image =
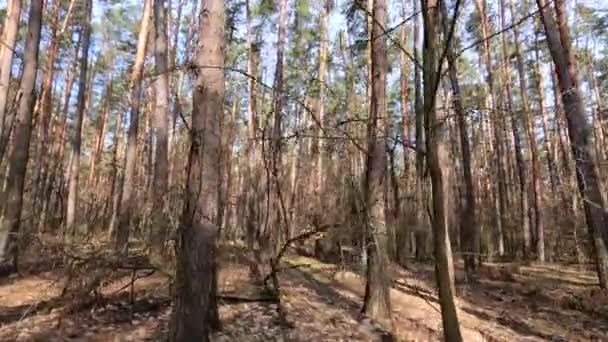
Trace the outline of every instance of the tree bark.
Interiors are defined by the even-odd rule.
[[[71,161],[69,169],[69,182],[66,219],[66,234],[75,234],[76,216],[77,208],[79,204],[78,202],[80,163],[80,159],[82,139],[82,130],[85,111],[87,93],[90,89],[87,85],[89,47],[90,43],[91,29],[91,23],[90,23],[92,8],[92,0],[85,0],[84,6],[85,16],[81,24],[82,46],[82,52],[80,60],[79,83],[77,97],[76,119],[71,140]]]
[[[544,222],[542,208],[542,198],[540,186],[541,182],[540,167],[540,163],[538,155],[538,150],[535,131],[534,118],[531,112],[527,92],[527,85],[523,57],[520,47],[519,38],[519,30],[518,26],[514,26],[513,31],[513,37],[519,81],[519,86],[522,105],[522,116],[525,130],[528,138],[530,149],[530,160],[532,169],[531,182],[532,180],[531,188],[533,195],[533,200],[532,207],[534,211],[534,226],[536,230],[537,238],[537,244],[536,249],[537,257],[540,262],[544,262],[545,258],[544,237]],[[531,249],[530,231],[524,231],[524,245],[525,251]],[[510,0],[511,21],[515,22],[517,17],[514,5],[514,1]]]
[[[193,96],[192,130],[190,134],[191,144],[188,163],[184,210],[181,218],[176,281],[176,297],[174,311],[175,319],[170,339],[177,342],[196,341],[209,341],[209,333],[218,323],[217,319],[215,246],[216,234],[218,228],[216,222],[219,203],[220,161],[221,156],[220,129],[219,124],[224,113],[224,2],[220,0],[210,0],[202,3],[200,14],[199,47],[196,63],[201,66],[211,65],[216,67],[199,69],[197,81]]]
[[[165,199],[167,195],[168,185],[168,125],[169,113],[168,109],[169,95],[168,83],[169,79],[168,70],[167,47],[166,14],[166,10],[164,6],[165,0],[154,0],[155,45],[154,50],[156,66],[157,78],[155,82],[155,96],[154,125],[153,129],[154,133],[156,146],[155,150],[153,184],[152,203],[152,209],[151,244],[153,251],[157,256],[162,254],[166,232],[166,228],[169,222],[166,216]]]
[[[11,77],[12,63],[15,50],[15,44],[18,32],[22,5],[22,0],[8,0],[7,13],[3,29],[2,42],[0,53],[0,161],[2,161],[8,142],[12,125],[12,115],[7,107],[9,103],[8,99]]]
[[[16,243],[20,228],[24,189],[29,153],[29,148],[32,129],[32,122],[35,99],[34,92],[36,82],[40,37],[44,0],[31,0],[28,27],[23,57],[24,61],[23,70],[19,92],[21,94],[16,125],[16,131],[14,145],[9,158],[9,169],[5,191],[6,195],[6,201],[3,206],[2,218],[0,224],[0,269],[16,270],[18,252]],[[8,264],[9,267],[3,266]]]
[[[372,84],[370,104],[370,114],[367,131],[368,147],[366,172],[364,184],[365,208],[367,212],[366,238],[367,258],[367,278],[363,308],[363,312],[378,323],[388,331],[392,331],[392,324],[390,294],[390,287],[391,281],[389,271],[388,242],[386,192],[387,173],[386,135],[388,131],[386,105],[386,85],[387,63],[386,38],[384,32],[387,22],[387,9],[385,0],[374,0],[372,13],[371,50],[371,66]]]
[[[432,199],[432,220],[435,263],[435,276],[437,284],[441,309],[444,337],[446,341],[462,341],[456,308],[454,301],[454,289],[450,272],[452,261],[448,224],[448,208],[447,191],[449,187],[449,182],[446,176],[447,151],[445,145],[446,132],[445,119],[437,117],[436,106],[436,100],[441,68],[438,63],[439,47],[437,43],[439,19],[439,7],[437,0],[421,0],[424,28],[423,68],[424,84],[424,110],[426,133],[426,158],[431,179]]]
[[[453,51],[453,45],[449,45],[447,52],[448,72],[453,95],[453,105],[456,116],[459,133],[460,146],[462,155],[462,163],[464,183],[463,194],[463,201],[460,222],[461,245],[465,269],[466,273],[470,276],[475,272],[476,266],[475,260],[480,253],[480,243],[481,233],[476,220],[476,212],[475,193],[472,172],[471,149],[469,139],[469,132],[466,114],[463,104],[458,78],[457,61]],[[447,36],[449,29],[447,11],[443,2],[441,4],[443,32]]]
[[[496,111],[496,107],[493,68],[490,51],[490,41],[484,38],[489,36],[489,25],[486,10],[486,0],[475,0],[476,7],[481,19],[481,32],[484,39],[482,45],[482,54],[486,69],[486,81],[488,88],[488,98],[491,123],[495,156],[494,161],[494,166],[496,174],[494,187],[496,191],[495,199],[496,217],[496,228],[498,251],[499,256],[504,256],[504,230],[507,226],[505,213],[507,209],[507,200],[506,173],[504,167],[504,152],[501,140],[503,134],[500,123],[500,119]]]
[[[507,33],[501,34],[502,80],[504,100],[506,104],[506,112],[511,118],[511,131],[514,144],[515,159],[519,183],[520,216],[522,228],[522,234],[524,242],[524,256],[527,257],[530,251],[530,235],[532,219],[532,212],[530,208],[528,192],[527,169],[523,156],[520,129],[524,120],[523,125],[526,125],[525,116],[523,120],[514,112],[512,87],[511,80],[511,70],[506,39]],[[499,18],[501,31],[506,28],[505,15],[505,5],[504,0],[500,1],[500,13]],[[531,137],[530,144],[535,144],[535,137]],[[543,261],[544,259],[544,249],[543,251]]]
[[[107,116],[110,109],[110,101],[112,94],[112,78],[110,78],[106,86],[103,103],[98,119],[97,126],[97,132],[94,145],[93,144],[92,153],[89,163],[89,172],[87,182],[87,187],[93,187],[93,192],[99,179],[99,171],[96,169],[102,154],[106,125]]]
[[[606,221],[606,209],[601,193],[601,182],[597,171],[596,158],[590,138],[591,130],[586,119],[577,78],[577,69],[570,50],[571,45],[565,12],[565,4],[563,0],[556,0],[554,4],[558,22],[556,23],[552,13],[544,0],[537,0],[537,4],[540,11],[550,52],[555,66],[564,107],[573,156],[576,167],[576,176],[579,191],[583,200],[585,215],[595,251],[597,272],[601,288],[608,288],[608,252],[606,248],[608,241],[608,225]]]
[[[115,233],[115,246],[116,250],[124,254],[127,250],[127,246],[129,235],[129,227],[132,213],[134,209],[134,192],[137,156],[137,142],[138,138],[141,95],[141,83],[151,16],[152,0],[145,0],[143,7],[143,11],[140,28],[135,59],[131,70],[130,89],[130,107],[129,126],[125,156],[124,178],[120,203],[114,210],[119,214],[115,215],[118,217]]]
[[[44,151],[47,146],[48,135],[52,109],[52,86],[54,75],[55,62],[62,38],[66,30],[71,17],[74,0],[71,0],[60,28],[58,21],[58,14],[61,1],[58,1],[53,4],[50,27],[51,31],[50,44],[46,58],[39,102],[39,122],[38,139],[34,161],[34,189],[33,193],[36,198],[40,198],[43,187],[43,181],[46,177],[48,158]],[[41,203],[34,203],[39,205]]]

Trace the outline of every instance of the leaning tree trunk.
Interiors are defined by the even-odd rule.
[[[178,247],[176,283],[176,294],[171,340],[176,342],[199,341],[209,341],[209,332],[217,326],[216,279],[215,243],[218,227],[216,223],[219,203],[220,167],[221,149],[219,124],[224,111],[224,2],[220,0],[209,0],[202,3],[200,14],[199,47],[196,64],[200,66],[215,66],[211,68],[200,68],[193,96],[192,130],[190,134],[191,144],[187,169],[187,177],[184,208],[180,225],[180,237]]]
[[[426,157],[431,179],[432,199],[432,218],[435,264],[435,274],[439,295],[445,341],[462,341],[462,340],[454,298],[454,291],[450,273],[451,255],[448,224],[448,197],[449,181],[446,177],[446,164],[448,156],[445,144],[446,132],[445,119],[438,118],[436,110],[436,103],[437,87],[440,81],[439,76],[441,69],[438,62],[438,46],[437,42],[439,13],[438,0],[421,0],[424,26],[423,70],[424,82],[424,110],[426,131]]]
[[[387,62],[386,40],[384,32],[387,22],[386,0],[374,0],[372,15],[373,21],[371,35],[371,66],[372,84],[370,104],[370,116],[367,130],[368,148],[366,172],[364,187],[365,200],[367,213],[366,240],[368,257],[367,262],[367,278],[363,310],[365,314],[376,321],[389,331],[393,330],[392,325],[390,295],[390,285],[391,281],[388,269],[390,263],[388,253],[388,237],[386,205],[387,158],[386,153],[386,135],[388,128],[386,106],[386,84]]]
[[[40,36],[44,0],[31,0],[27,35],[23,55],[23,72],[19,92],[21,94],[16,125],[14,144],[9,160],[9,168],[5,192],[6,196],[0,223],[0,272],[16,270],[17,254],[16,234],[19,233],[25,181],[29,152],[34,104],[34,90],[36,81]]]
[[[136,54],[131,72],[130,87],[130,118],[125,157],[124,177],[123,181],[121,199],[117,206],[113,209],[118,217],[116,227],[112,227],[115,237],[115,248],[122,253],[126,253],[129,234],[129,227],[132,214],[135,207],[133,195],[136,170],[137,154],[137,143],[139,128],[139,120],[141,96],[141,81],[143,73],[144,62],[151,15],[152,0],[145,0],[138,38]]]
[[[576,175],[578,187],[583,202],[586,219],[590,232],[596,256],[596,265],[601,288],[608,288],[608,253],[607,249],[608,239],[608,225],[604,203],[601,192],[601,182],[597,171],[596,158],[591,140],[591,130],[586,118],[577,78],[577,69],[571,51],[571,45],[565,12],[565,5],[564,0],[554,0],[558,22],[556,23],[551,10],[546,4],[545,0],[537,0],[546,34],[547,42],[554,63],[566,117],[572,152],[576,168]]]

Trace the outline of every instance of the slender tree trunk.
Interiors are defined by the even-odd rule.
[[[464,108],[458,79],[457,64],[452,45],[448,46],[447,56],[449,77],[453,95],[453,105],[457,120],[462,158],[462,165],[464,178],[463,199],[460,222],[461,243],[466,274],[470,275],[476,270],[475,258],[480,254],[480,230],[476,220],[476,212],[475,193],[472,172],[471,149],[469,139],[468,127],[466,113]],[[444,35],[448,34],[449,27],[447,13],[444,3],[442,1],[441,6]]]
[[[106,215],[110,210],[112,217],[110,227],[112,227],[117,218],[114,214],[116,211],[114,208],[120,199],[116,195],[121,192],[117,189],[120,182],[118,182],[119,174],[119,166],[118,168],[120,148],[122,137],[122,111],[116,111],[115,116],[115,123],[114,138],[112,150],[112,162],[110,176],[109,175],[110,183],[110,192],[105,206],[106,210]]]
[[[23,73],[20,84],[19,93],[21,94],[16,125],[16,131],[14,145],[9,158],[9,169],[5,191],[6,195],[6,201],[3,206],[2,217],[0,223],[0,272],[16,271],[18,251],[16,243],[20,228],[24,189],[29,153],[29,149],[32,127],[32,122],[35,99],[34,92],[38,63],[39,47],[44,0],[31,0],[27,35],[23,55]]]
[[[506,173],[504,167],[504,155],[503,144],[501,140],[503,134],[496,109],[493,68],[490,52],[490,40],[484,39],[482,46],[482,54],[486,69],[486,80],[489,94],[488,98],[491,124],[493,131],[493,137],[495,157],[495,170],[496,174],[495,181],[495,187],[497,191],[495,197],[497,233],[498,255],[504,256],[504,230],[507,226],[505,213],[507,209],[507,200]],[[488,19],[486,11],[486,4],[485,0],[475,0],[476,8],[481,18],[481,31],[484,38],[489,36],[488,23]]]
[[[270,172],[269,185],[272,190],[268,193],[271,198],[268,210],[272,208],[276,209],[272,213],[273,225],[276,230],[275,232],[277,245],[289,236],[286,212],[281,192],[281,186],[282,172],[281,168],[282,162],[282,144],[281,140],[284,100],[284,82],[283,78],[284,70],[284,54],[286,39],[287,0],[279,0],[278,30],[277,37],[277,49],[274,81],[273,108],[274,120],[272,129],[271,138],[270,154],[268,159]],[[279,231],[281,226],[286,230],[283,232]]]
[[[512,87],[511,82],[511,70],[506,39],[507,32],[501,35],[502,69],[502,77],[506,108],[506,112],[511,118],[511,130],[514,144],[516,167],[518,172],[520,203],[520,216],[522,227],[522,234],[524,242],[524,256],[527,257],[530,250],[530,242],[532,215],[529,203],[527,173],[527,168],[524,162],[520,129],[523,121],[525,126],[525,116],[523,120],[514,112]],[[504,0],[500,1],[500,13],[499,17],[501,30],[504,30],[506,26],[505,17],[505,5]],[[536,144],[532,141],[536,138],[530,139],[530,144]],[[542,257],[544,261],[544,251]]]
[[[224,94],[224,2],[220,0],[210,0],[202,3],[200,15],[199,48],[196,63],[200,65],[212,65],[218,68],[201,68],[198,72],[197,85],[194,90],[191,141],[187,171],[187,177],[184,208],[181,221],[176,280],[177,296],[174,309],[174,322],[170,340],[177,342],[198,341],[209,341],[209,332],[217,325],[216,280],[215,242],[217,230],[216,218],[219,201],[217,189],[221,180],[219,166],[221,156],[220,131],[219,123],[223,114]]]
[[[96,187],[99,177],[99,171],[96,169],[102,154],[105,132],[107,116],[110,109],[110,101],[112,94],[112,84],[113,80],[110,78],[106,86],[103,104],[98,118],[97,127],[97,135],[93,146],[92,153],[89,164],[89,172],[87,182],[88,187]]]
[[[38,128],[38,139],[34,161],[34,189],[33,193],[35,197],[39,198],[43,189],[43,181],[46,177],[48,158],[44,151],[47,146],[48,135],[52,109],[52,86],[54,75],[54,67],[61,40],[66,30],[71,17],[74,1],[75,0],[71,0],[60,28],[58,21],[58,13],[61,1],[54,2],[51,14],[51,21],[50,26],[51,30],[50,45],[48,48],[44,69],[44,74],[42,80],[41,93],[38,110],[40,118]],[[43,205],[39,201],[35,201],[35,205]]]
[[[578,188],[582,198],[587,223],[595,250],[597,271],[601,288],[608,288],[608,252],[606,246],[608,242],[608,225],[606,221],[605,205],[601,193],[601,182],[597,170],[596,160],[593,147],[590,139],[591,131],[585,115],[577,78],[577,69],[570,50],[571,45],[565,12],[565,4],[563,0],[554,1],[558,23],[556,23],[550,8],[546,6],[545,0],[537,0],[538,7],[541,12],[541,17],[544,27],[550,52],[555,66],[567,121],[568,132],[571,142],[572,153],[576,167],[576,173]]]
[[[324,181],[324,167],[325,149],[323,136],[325,135],[324,128],[326,124],[325,103],[325,96],[327,65],[328,46],[329,42],[327,25],[329,6],[331,6],[328,0],[323,0],[321,4],[319,23],[319,38],[320,40],[319,55],[318,77],[319,91],[316,104],[316,115],[318,122],[319,139],[318,148],[316,180],[316,191],[319,197],[322,198],[321,193],[323,191]],[[323,205],[323,201],[321,201],[321,206]]]
[[[81,135],[86,106],[85,99],[87,91],[91,88],[87,88],[88,60],[91,31],[91,25],[90,21],[92,8],[92,0],[85,0],[84,6],[85,16],[81,29],[82,41],[82,52],[80,60],[79,83],[77,98],[76,120],[74,124],[73,135],[71,141],[71,159],[69,175],[69,183],[66,218],[66,234],[75,234],[76,225],[76,215],[78,204],[79,179],[80,167],[80,159],[82,139]]]
[[[408,58],[405,51],[400,51],[400,77],[399,94],[401,121],[400,134],[402,142],[403,156],[403,168],[401,181],[406,189],[410,180],[409,176],[410,168],[409,153],[404,143],[409,143],[410,135],[410,128],[411,124],[409,104],[409,81],[408,77],[409,71],[409,65]],[[394,214],[395,226],[398,231],[396,234],[396,253],[397,261],[404,266],[407,255],[407,247],[410,241],[409,236],[409,232],[414,230],[406,228],[405,221],[402,217],[403,207],[404,206],[401,200],[401,195],[398,184],[399,180],[395,179],[393,187],[395,191],[394,195],[395,209]],[[408,27],[404,24],[400,33],[400,45],[405,48],[407,41],[407,33]],[[407,0],[403,0],[401,18],[406,19],[406,12]],[[396,174],[394,169],[396,162],[391,163],[393,170],[391,175]]]
[[[11,129],[13,125],[12,120],[13,115],[8,107],[9,103],[8,97],[11,77],[12,63],[15,50],[15,44],[18,32],[22,5],[22,0],[8,0],[7,12],[3,30],[2,41],[3,43],[0,48],[0,162],[3,159],[9,139]]]
[[[131,70],[130,89],[130,107],[129,126],[125,156],[124,178],[123,182],[121,199],[119,205],[114,209],[118,214],[118,218],[115,233],[115,248],[124,255],[127,251],[127,246],[129,235],[129,229],[132,213],[135,208],[134,201],[134,195],[137,154],[137,144],[139,129],[139,123],[141,96],[141,83],[151,16],[152,0],[145,0],[143,7],[143,11],[140,28],[135,59]]]
[[[363,308],[363,312],[383,326],[387,331],[392,331],[392,324],[390,294],[390,276],[387,270],[389,266],[388,249],[386,189],[387,175],[386,136],[388,129],[386,106],[386,83],[387,63],[386,38],[384,31],[387,24],[387,9],[385,0],[374,0],[372,13],[373,19],[371,34],[371,66],[372,84],[367,137],[368,141],[367,168],[364,185],[365,202],[368,222],[366,226],[367,264],[367,278]]]
[[[519,29],[516,25],[513,29],[513,37],[519,81],[519,86],[522,105],[522,117],[530,148],[530,160],[532,168],[531,183],[534,215],[535,220],[534,225],[538,239],[537,240],[536,252],[538,260],[542,262],[545,260],[544,243],[544,224],[542,210],[542,198],[540,186],[540,161],[539,161],[534,122],[531,112],[527,92],[527,85],[523,57],[520,47],[519,38]],[[531,246],[530,231],[524,231],[524,251],[529,251]],[[510,0],[511,21],[515,22],[517,16],[514,5],[514,1]],[[504,9],[504,3],[502,7]]]
[[[162,254],[168,221],[166,217],[165,199],[167,195],[168,185],[168,123],[169,113],[168,109],[169,95],[168,83],[169,79],[168,71],[167,48],[166,11],[164,4],[165,0],[154,0],[155,46],[154,46],[157,77],[155,86],[156,92],[155,96],[154,127],[154,135],[156,144],[154,166],[152,202],[152,220],[151,245],[156,255]]]
[[[432,200],[432,218],[435,264],[435,276],[437,284],[441,309],[444,339],[451,342],[462,341],[456,308],[454,301],[454,289],[450,274],[451,256],[448,222],[448,207],[447,190],[449,186],[449,181],[446,177],[447,158],[448,158],[445,142],[447,128],[444,119],[437,116],[436,107],[437,92],[441,68],[438,64],[439,47],[437,43],[439,32],[439,7],[437,0],[421,0],[424,25],[424,47],[423,51],[424,83],[424,110],[426,133],[426,157],[431,178]]]

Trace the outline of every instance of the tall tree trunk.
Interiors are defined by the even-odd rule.
[[[110,109],[110,101],[112,94],[112,78],[110,78],[106,86],[103,104],[98,118],[97,127],[97,135],[95,139],[89,164],[89,172],[87,182],[88,187],[96,187],[99,177],[99,173],[96,169],[102,154],[103,148],[106,124],[107,116]]]
[[[371,57],[372,84],[370,104],[370,114],[367,131],[368,148],[366,172],[364,185],[365,207],[367,211],[366,239],[367,251],[367,278],[363,308],[363,312],[383,326],[387,331],[392,331],[392,325],[390,295],[390,276],[387,270],[389,266],[388,249],[386,190],[387,173],[386,136],[388,129],[386,106],[386,85],[387,63],[386,38],[384,32],[387,22],[387,9],[385,0],[374,0],[372,14],[373,21],[371,35]]]
[[[8,98],[10,85],[13,55],[14,57],[16,37],[18,33],[22,4],[22,0],[8,0],[7,12],[3,29],[2,42],[0,49],[0,162],[3,159],[9,139],[11,129],[13,125],[11,112],[7,107],[9,104]]]
[[[321,193],[323,190],[324,171],[323,166],[325,155],[324,139],[321,137],[325,135],[324,128],[326,123],[325,112],[325,96],[327,65],[328,46],[329,42],[327,24],[330,2],[327,0],[323,0],[321,4],[319,23],[319,40],[320,38],[319,55],[318,77],[319,91],[316,103],[316,115],[318,122],[318,152],[317,159],[316,190],[318,198],[322,198]],[[323,201],[321,201],[321,208],[323,204]]]
[[[143,70],[149,29],[151,17],[152,0],[145,0],[143,6],[143,12],[139,30],[138,40],[135,58],[131,71],[130,86],[130,107],[129,126],[125,156],[124,176],[120,204],[114,209],[118,214],[117,225],[115,231],[115,248],[122,253],[126,253],[129,234],[129,229],[132,213],[134,209],[134,193],[137,156],[137,144],[139,129],[139,123],[141,96],[141,81],[143,74]]]
[[[459,133],[460,146],[462,155],[462,164],[464,180],[463,199],[460,222],[461,243],[466,274],[471,275],[476,269],[475,259],[480,253],[480,239],[481,235],[479,227],[476,220],[476,212],[475,193],[472,172],[471,149],[469,139],[468,127],[466,113],[463,104],[458,78],[457,61],[453,51],[453,46],[449,45],[447,52],[448,72],[453,95],[453,105],[456,116]],[[449,27],[446,7],[442,1],[441,6],[444,35],[448,35]]]
[[[260,200],[259,195],[259,171],[256,137],[258,130],[257,99],[255,79],[258,75],[257,64],[257,58],[258,50],[257,46],[253,41],[252,23],[253,19],[249,0],[245,0],[246,10],[247,30],[246,34],[247,56],[247,72],[250,76],[247,80],[247,131],[249,140],[246,146],[246,152],[248,161],[247,168],[247,181],[245,206],[246,214],[246,221],[245,225],[247,248],[253,253],[254,260],[260,255],[255,249],[255,240],[256,230],[259,230],[259,222],[257,218],[259,214],[257,203]],[[259,262],[251,263],[250,272],[253,279],[260,280],[261,274]]]
[[[506,112],[511,118],[511,130],[514,144],[516,165],[519,183],[520,216],[522,228],[522,234],[524,241],[524,256],[527,257],[530,250],[530,244],[525,244],[530,241],[530,236],[532,217],[532,213],[529,203],[527,173],[527,168],[524,162],[520,129],[522,125],[520,118],[514,111],[511,78],[510,58],[506,40],[507,33],[501,34],[502,80],[504,92],[504,101],[506,104]],[[501,0],[500,5],[499,19],[501,30],[505,30],[506,26],[505,17],[505,5],[504,0]],[[534,139],[529,142],[532,144]],[[516,245],[512,244],[513,248]]]
[[[405,144],[409,143],[411,124],[409,102],[409,81],[408,77],[409,71],[409,64],[408,57],[405,51],[400,51],[400,75],[399,94],[401,121],[400,134],[402,142],[403,158],[403,168],[401,181],[404,186],[404,191],[407,191],[407,187],[410,180],[409,176],[410,168],[409,154]],[[402,218],[403,206],[398,181],[396,178],[393,185],[394,189],[394,201],[395,208],[394,213],[395,227],[398,227],[398,233],[396,233],[396,253],[397,261],[404,266],[407,255],[407,247],[410,243],[409,232],[414,230],[408,228]],[[407,42],[407,33],[408,27],[404,24],[401,29],[399,42],[402,47],[405,47]],[[406,20],[406,12],[407,0],[403,0],[401,17]],[[393,170],[391,175],[395,174],[395,168],[396,161],[390,164]]]
[[[80,59],[79,83],[78,90],[77,99],[76,120],[74,124],[73,135],[71,141],[71,159],[69,175],[69,183],[66,218],[66,234],[75,234],[76,215],[78,204],[78,200],[80,164],[80,159],[82,139],[81,135],[86,103],[86,93],[91,89],[87,87],[88,63],[89,50],[91,31],[91,23],[90,23],[92,8],[92,0],[84,0],[84,8],[85,18],[81,24],[82,46],[82,53]]]
[[[416,159],[416,229],[414,234],[416,247],[415,254],[417,259],[427,258],[425,241],[427,236],[424,214],[427,206],[424,192],[426,191],[426,182],[424,178],[424,162],[425,158],[424,153],[425,146],[424,115],[423,111],[421,70],[419,65],[414,65],[414,99],[415,121]],[[419,32],[420,20],[419,16],[414,17],[413,37],[413,48],[414,57],[419,60],[420,33]],[[420,5],[419,0],[413,0],[413,6],[415,14],[419,11]]]
[[[166,231],[169,222],[166,216],[165,199],[167,195],[168,183],[168,123],[169,113],[168,109],[169,95],[168,83],[169,79],[168,74],[167,45],[166,16],[166,10],[164,6],[165,0],[154,0],[155,46],[154,46],[157,77],[156,81],[155,90],[154,133],[156,146],[154,164],[154,174],[153,178],[151,242],[152,247],[156,255],[162,254]]]
[[[606,220],[605,205],[601,193],[601,183],[597,171],[596,158],[592,144],[590,140],[591,131],[585,115],[577,78],[577,69],[570,50],[571,45],[565,12],[565,2],[561,0],[555,0],[555,10],[558,22],[556,23],[551,10],[546,5],[545,0],[537,0],[550,51],[558,78],[562,101],[565,111],[572,152],[574,158],[578,188],[582,198],[587,224],[589,228],[596,255],[596,265],[601,288],[608,288],[608,253],[607,249],[608,239],[608,224]]]
[[[537,242],[536,251],[538,260],[542,262],[545,260],[544,241],[544,225],[542,209],[542,199],[540,185],[540,164],[536,139],[534,119],[531,113],[527,92],[527,85],[523,57],[520,47],[519,38],[519,28],[514,25],[513,32],[513,37],[519,81],[519,86],[522,105],[522,117],[530,148],[530,160],[532,168],[531,182],[532,180],[531,188],[533,196],[533,200],[532,207],[534,211],[534,226],[536,230],[537,238]],[[530,232],[524,230],[524,244],[525,252],[531,248]],[[514,1],[510,0],[511,22],[515,22],[517,17],[514,5]],[[503,11],[504,13],[504,4],[502,4]]]
[[[271,136],[271,144],[269,152],[269,166],[270,172],[269,185],[272,190],[268,193],[271,197],[269,211],[272,207],[276,210],[272,213],[273,225],[275,230],[277,246],[282,239],[287,239],[289,235],[286,213],[281,192],[281,184],[282,174],[281,170],[282,158],[282,145],[281,141],[284,99],[284,86],[283,73],[284,53],[286,38],[287,0],[279,0],[278,28],[276,61],[274,79],[273,108],[274,119]],[[281,226],[286,230],[283,232],[279,231]]]
[[[118,168],[120,148],[122,137],[122,111],[116,111],[115,116],[115,123],[114,138],[112,150],[112,160],[110,176],[109,175],[110,183],[110,193],[105,204],[106,212],[110,211],[112,215],[110,227],[112,226],[117,218],[114,214],[116,212],[114,209],[120,199],[118,195],[121,191],[117,188],[120,182],[118,182],[119,174],[119,166]]]
[[[44,74],[42,80],[41,93],[38,110],[39,113],[38,138],[34,160],[34,189],[33,193],[36,198],[39,198],[43,189],[43,181],[46,177],[48,158],[44,151],[47,146],[48,135],[52,109],[52,86],[54,75],[55,62],[60,45],[61,40],[67,28],[71,15],[74,3],[74,0],[71,0],[60,28],[58,21],[58,14],[61,1],[54,2],[51,14],[51,21],[50,26],[51,32],[50,43],[47,54],[44,69]],[[35,201],[35,205],[41,205],[40,201]]]
[[[431,179],[432,201],[432,220],[435,262],[435,276],[437,284],[441,309],[444,336],[446,341],[454,342],[462,340],[454,298],[454,290],[450,275],[451,253],[448,224],[448,206],[447,191],[449,187],[449,181],[446,177],[446,165],[448,157],[445,142],[447,128],[444,118],[439,118],[436,111],[436,100],[441,68],[438,61],[439,49],[437,42],[440,9],[437,0],[421,0],[424,28],[423,68],[424,82],[424,110],[426,133],[426,157]]]
[[[16,242],[20,227],[23,196],[29,153],[29,149],[32,127],[32,122],[35,99],[34,92],[36,81],[40,37],[44,0],[31,0],[27,35],[23,55],[24,64],[19,93],[21,94],[16,125],[16,131],[14,145],[9,160],[9,169],[5,191],[6,195],[6,201],[3,206],[3,210],[0,225],[0,272],[12,271],[16,270],[18,252]]]
[[[490,49],[490,40],[485,38],[489,36],[488,21],[486,10],[486,0],[475,0],[476,8],[481,18],[481,30],[483,39],[482,48],[482,54],[486,69],[486,80],[488,88],[488,97],[491,125],[493,129],[493,138],[495,157],[495,163],[494,168],[496,173],[494,186],[497,191],[495,197],[497,235],[498,253],[500,257],[504,255],[504,230],[507,225],[506,221],[507,199],[506,175],[504,167],[504,153],[502,139],[503,134],[500,123],[500,119],[496,111],[496,107],[493,70]]]
[[[196,63],[200,65],[211,65],[217,68],[201,68],[198,72],[197,85],[194,89],[191,141],[187,171],[184,211],[181,219],[176,281],[177,296],[175,301],[174,314],[175,319],[170,339],[177,342],[196,341],[209,341],[209,332],[217,325],[216,278],[215,244],[217,229],[216,219],[219,202],[218,189],[221,178],[219,169],[221,156],[220,131],[219,123],[223,114],[224,96],[224,2],[220,0],[210,0],[202,3],[200,14],[199,47]]]

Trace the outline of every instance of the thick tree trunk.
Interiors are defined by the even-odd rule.
[[[23,72],[20,84],[19,93],[21,94],[16,125],[16,131],[14,145],[9,160],[9,169],[5,191],[6,195],[6,201],[3,206],[2,217],[0,223],[0,270],[16,270],[18,252],[16,243],[20,228],[24,189],[29,153],[29,149],[32,127],[32,122],[35,99],[34,92],[36,81],[40,37],[44,0],[31,0],[27,35],[23,55]]]
[[[602,288],[608,287],[608,252],[606,246],[608,242],[608,224],[606,220],[605,205],[601,193],[601,182],[598,174],[594,150],[590,139],[591,131],[585,115],[577,78],[577,69],[570,50],[571,45],[565,12],[565,4],[563,0],[555,0],[555,7],[558,23],[556,23],[550,8],[546,6],[545,0],[537,0],[546,34],[548,44],[558,78],[562,101],[567,119],[568,132],[571,142],[572,153],[576,167],[576,175],[578,186],[583,202],[587,224],[590,230],[596,256],[596,263],[599,281]]]
[[[212,65],[218,68],[201,68],[198,72],[197,85],[194,90],[191,141],[188,163],[184,210],[181,218],[176,281],[176,297],[174,311],[174,322],[170,340],[177,342],[196,341],[209,341],[209,332],[218,325],[216,295],[216,278],[215,243],[218,228],[216,222],[219,203],[220,169],[221,148],[219,123],[223,114],[224,94],[224,2],[220,0],[210,0],[202,3],[200,15],[199,47],[196,65]]]
[[[167,227],[169,223],[166,216],[165,199],[167,197],[168,183],[168,126],[169,112],[168,107],[169,97],[168,80],[169,82],[167,51],[166,10],[164,6],[164,0],[154,0],[154,7],[155,39],[154,50],[157,76],[155,87],[156,92],[155,97],[154,124],[153,129],[156,143],[155,150],[152,203],[151,245],[155,254],[160,255],[162,254]]]
[[[11,77],[12,63],[15,50],[15,44],[18,32],[22,5],[22,0],[8,0],[8,4],[6,17],[3,29],[2,42],[0,49],[0,162],[3,159],[9,139],[11,129],[13,125],[12,120],[13,115],[7,106],[10,104],[8,99]]]
[[[80,59],[79,83],[78,90],[77,99],[76,120],[74,124],[71,141],[71,162],[69,168],[69,178],[66,220],[66,234],[75,234],[76,225],[76,214],[79,203],[78,202],[80,163],[80,159],[82,139],[82,130],[85,111],[87,91],[91,90],[87,86],[88,64],[88,60],[91,30],[91,25],[90,21],[92,8],[92,0],[85,0],[84,6],[85,16],[81,29],[82,41],[82,53]]]
[[[146,51],[147,41],[151,17],[152,0],[145,0],[143,7],[143,11],[140,28],[135,59],[131,70],[130,89],[130,107],[129,126],[125,156],[124,178],[123,182],[121,199],[119,205],[114,208],[117,213],[118,218],[115,233],[115,248],[122,253],[126,253],[129,234],[129,229],[132,213],[135,207],[134,194],[137,154],[137,144],[139,129],[139,120],[141,96],[141,82]]]

